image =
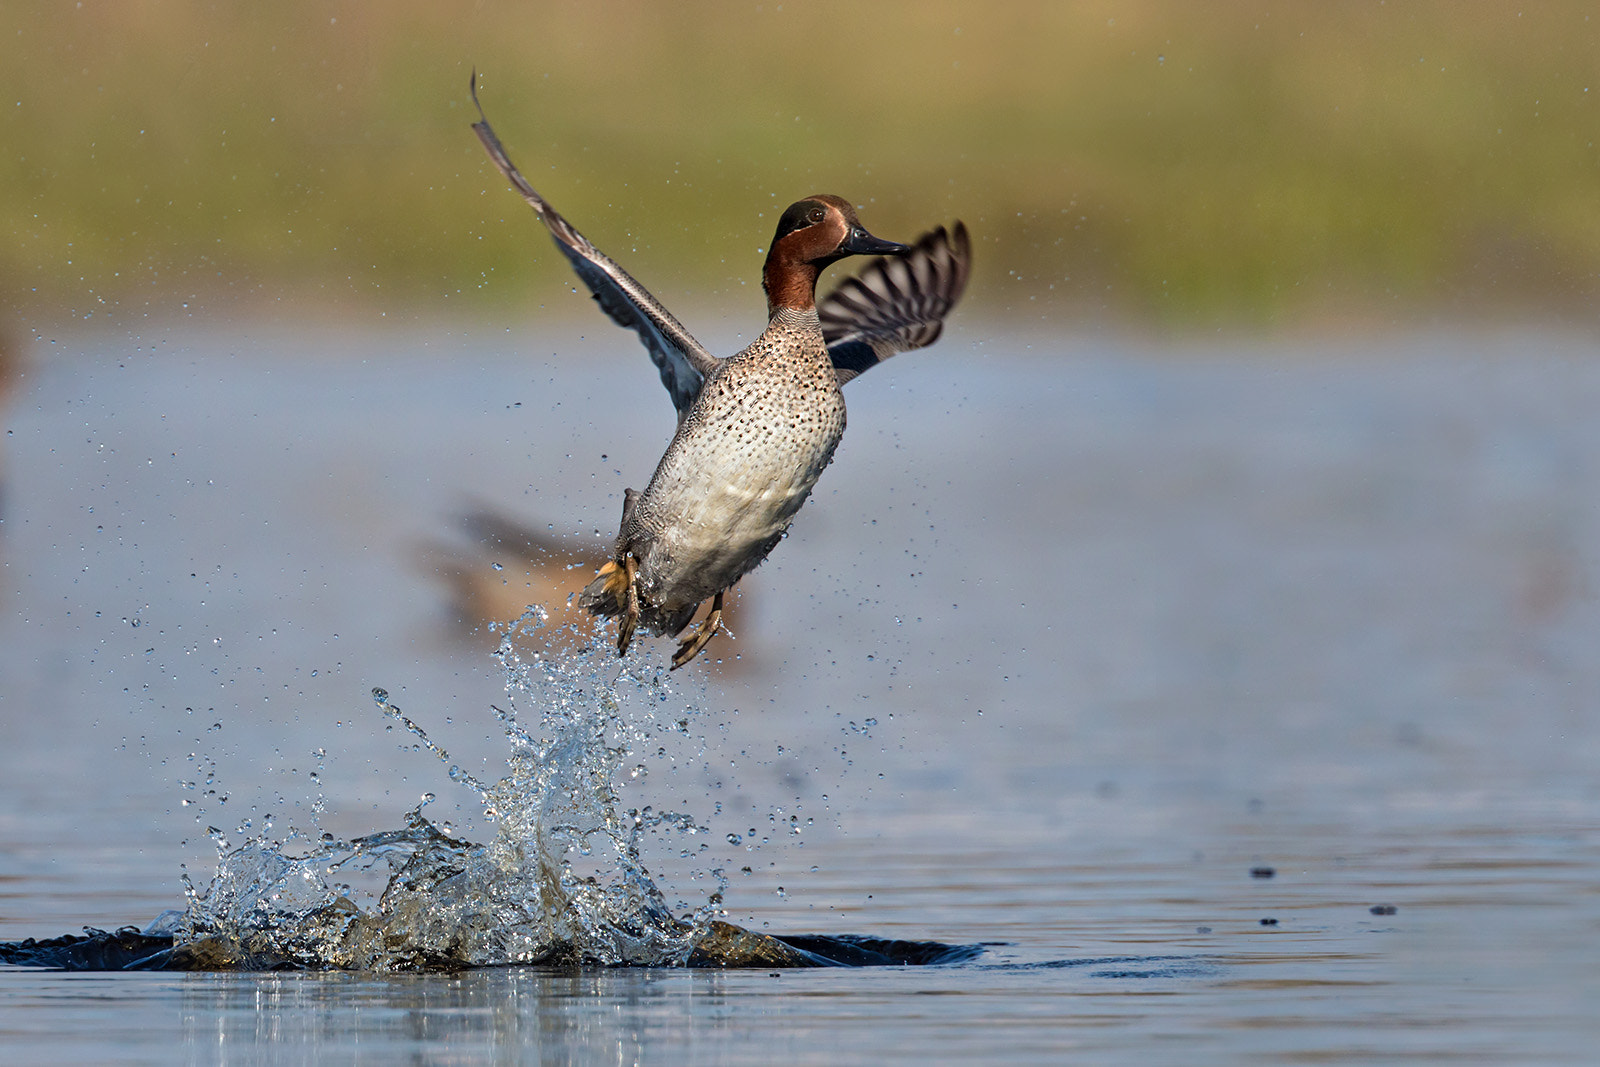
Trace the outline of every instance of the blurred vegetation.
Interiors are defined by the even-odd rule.
[[[1522,6],[1478,0],[1271,2],[1156,0],[1122,2],[650,3],[215,2],[211,0],[8,0],[0,14],[1,298],[35,323],[93,316],[346,307],[480,313],[487,307],[570,306],[560,294],[567,269],[469,133],[468,72],[481,71],[484,103],[515,160],[567,216],[672,304],[754,302],[757,267],[777,211],[801,194],[833,190],[856,200],[874,231],[898,238],[959,215],[979,239],[975,302],[1026,321],[1092,314],[1193,328],[1497,312],[1590,318],[1600,264],[1600,205],[1595,138],[1600,111],[1600,8],[1568,0]]]

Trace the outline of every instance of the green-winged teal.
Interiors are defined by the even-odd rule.
[[[694,659],[721,626],[724,594],[773,550],[834,454],[846,424],[840,385],[894,354],[932,344],[968,280],[971,246],[963,223],[933,229],[908,247],[867,233],[849,202],[832,195],[813,195],[791,205],[781,217],[762,272],[770,322],[753,344],[731,357],[718,358],[705,349],[654,297],[554,210],[513,165],[480,108],[474,128],[493,162],[534,210],[603,310],[617,323],[639,333],[678,411],[678,429],[643,493],[628,489],[613,558],[581,593],[581,604],[595,615],[619,618],[618,653],[626,652],[638,624],[653,634],[681,635],[707,598],[711,611],[681,642],[672,662],[674,669]],[[860,254],[895,257],[875,260],[817,304],[814,289],[820,270],[843,257]]]

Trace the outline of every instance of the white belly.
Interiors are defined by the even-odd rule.
[[[679,439],[663,459],[639,503],[641,517],[655,536],[643,559],[642,590],[658,603],[694,604],[728,587],[762,561],[803,504],[841,439],[844,426],[843,399],[836,388],[795,397],[785,404],[757,393],[751,403],[725,403],[696,432]]]

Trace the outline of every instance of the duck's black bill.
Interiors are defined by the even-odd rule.
[[[840,251],[847,254],[862,255],[903,255],[911,251],[910,246],[878,238],[860,227],[854,227],[840,247]]]

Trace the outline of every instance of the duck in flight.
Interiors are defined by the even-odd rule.
[[[626,653],[637,627],[656,635],[681,636],[707,599],[711,610],[681,641],[671,663],[675,670],[694,659],[721,628],[725,593],[774,549],[830,461],[845,429],[845,406],[840,386],[890,356],[934,343],[969,277],[971,244],[963,223],[933,229],[908,246],[874,237],[862,226],[850,202],[834,195],[813,195],[793,203],[780,217],[762,272],[769,317],[766,329],[748,348],[724,359],[710,354],[653,296],[550,206],[511,162],[478,102],[474,75],[470,92],[481,119],[472,126],[492,161],[535,212],[607,316],[640,335],[678,412],[678,428],[643,493],[628,489],[612,558],[581,593],[580,604],[594,615],[618,618],[618,654]],[[814,292],[820,270],[852,254],[885,257],[873,260],[818,302]]]

